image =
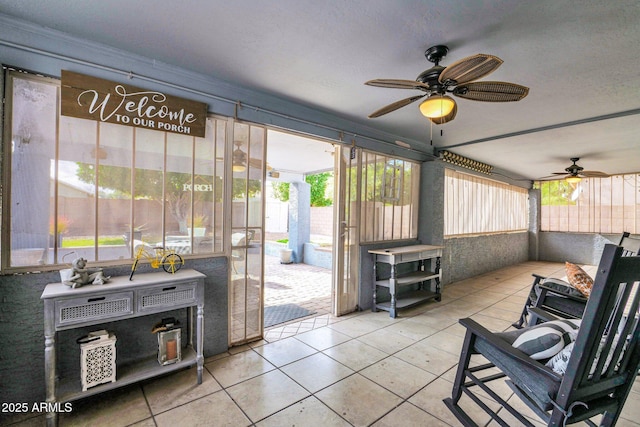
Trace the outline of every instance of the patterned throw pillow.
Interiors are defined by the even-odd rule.
[[[580,266],[567,262],[565,264],[567,277],[570,284],[581,292],[584,296],[589,297],[593,286],[593,280]]]
[[[516,348],[528,355],[533,359],[538,360],[548,359],[553,357],[574,340],[579,330],[581,320],[565,319],[546,322],[530,327],[496,334]]]
[[[568,366],[568,362],[571,356],[576,341],[574,341],[557,354],[546,363],[546,366],[551,368],[555,372],[561,375],[564,375]],[[614,337],[611,349],[602,368],[602,374],[607,370],[613,359],[614,354],[613,350],[614,350],[620,337],[619,331]],[[594,374],[598,364],[599,358],[602,356],[602,352],[607,340],[606,334],[602,339],[599,346],[596,357],[591,367],[589,374],[590,378]],[[622,352],[619,356],[617,363],[620,363],[620,361],[624,355]]]
[[[568,345],[561,351],[552,358],[546,363],[546,366],[551,368],[555,372],[561,375],[565,374],[571,354],[575,344],[575,342],[573,342]]]

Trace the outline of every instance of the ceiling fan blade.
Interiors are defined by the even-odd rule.
[[[503,62],[500,58],[492,55],[483,54],[479,54],[467,57],[453,63],[445,68],[440,75],[438,79],[441,84],[449,81],[453,84],[459,85],[473,81],[485,76],[496,70]]]
[[[563,179],[569,177],[575,176],[581,178],[603,178],[610,177],[611,175],[598,171],[583,171],[574,175],[570,173],[564,172],[556,172],[549,176],[540,178],[537,180],[544,180],[549,178],[552,180]]]
[[[412,80],[390,79],[376,79],[365,82],[365,86],[366,85],[389,88],[406,89],[410,89],[429,90],[429,85],[424,83]]]
[[[506,102],[519,101],[528,95],[529,88],[524,86],[508,82],[492,81],[484,81],[482,82],[473,82],[454,88],[453,95],[466,99],[487,102]]]
[[[603,172],[597,171],[582,171],[578,174],[580,175],[587,178],[602,178],[609,177],[610,175]]]
[[[534,179],[534,181],[545,181],[555,180],[559,179],[555,176],[557,174],[553,174],[553,175],[546,176]]]
[[[395,102],[384,107],[374,112],[367,117],[371,118],[376,118],[396,110],[407,105],[416,101],[422,98],[427,94],[424,95],[419,95],[408,98]]]

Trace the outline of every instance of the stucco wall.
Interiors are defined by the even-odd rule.
[[[527,261],[529,260],[528,232],[522,232],[457,238],[445,239],[445,248],[443,252],[443,283],[450,283],[511,265]]]
[[[539,259],[543,261],[562,262],[568,261],[574,263],[596,265],[599,263],[605,244],[612,243],[617,244],[620,242],[621,234],[607,234],[605,235],[586,233],[548,232],[540,232],[538,237]]]
[[[44,335],[43,304],[40,297],[47,283],[60,281],[58,271],[17,275],[0,276],[0,288],[2,292],[0,303],[0,350],[0,402],[29,402],[29,408],[33,402],[42,402],[45,398],[44,363]],[[157,336],[150,332],[153,325],[163,317],[176,316],[186,326],[186,309],[171,312],[141,317],[134,319],[106,323],[86,328],[60,332],[58,336],[58,357],[60,374],[76,376],[80,383],[80,349],[74,340],[90,331],[102,329],[114,331],[118,340],[116,344],[118,364],[131,360],[156,354]],[[227,257],[187,260],[186,266],[205,273],[205,326],[204,355],[211,356],[226,351],[228,347],[228,330]],[[128,265],[104,269],[107,275],[128,275],[130,271]],[[154,271],[147,265],[140,265],[137,271],[142,272]]]

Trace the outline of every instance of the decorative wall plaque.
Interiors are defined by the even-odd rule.
[[[199,137],[204,137],[206,125],[207,104],[165,94],[161,92],[143,89],[133,86],[110,81],[62,69],[61,111],[62,115],[98,121],[157,130]]]

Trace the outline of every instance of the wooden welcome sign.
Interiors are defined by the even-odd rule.
[[[205,137],[207,109],[207,104],[189,100],[110,81],[65,70],[62,70],[61,111],[62,115],[111,123],[157,130],[200,137]]]

